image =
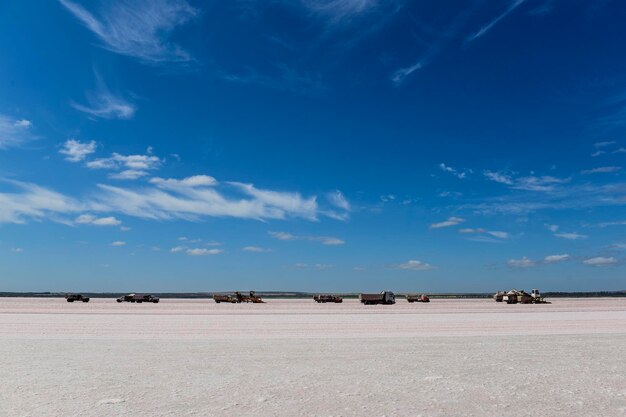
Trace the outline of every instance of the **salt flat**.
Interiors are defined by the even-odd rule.
[[[310,300],[268,300],[267,304],[218,305],[209,300],[163,300],[158,304],[119,304],[111,299],[96,299],[87,304],[66,302],[61,299],[0,298],[0,416],[179,416],[626,416],[626,299],[553,299],[554,304],[510,306],[488,300],[434,300],[428,304],[410,304],[401,299],[395,306],[363,306],[353,299],[340,304],[319,305]]]

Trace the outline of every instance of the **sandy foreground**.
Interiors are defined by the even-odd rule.
[[[310,300],[268,300],[268,304],[216,304],[209,300],[163,300],[158,304],[119,304],[111,299],[95,299],[88,303],[67,303],[62,299],[0,298],[0,416],[477,416],[626,416],[626,299],[553,299],[553,304],[510,306],[488,300],[434,300],[428,304],[410,304],[403,300],[394,306],[363,306],[353,299],[340,304],[317,304]]]

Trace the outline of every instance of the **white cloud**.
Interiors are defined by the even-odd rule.
[[[508,233],[507,232],[499,231],[487,231],[486,233],[494,237],[501,239],[507,239],[510,237]]]
[[[544,259],[544,263],[556,263],[566,261],[570,259],[570,255],[566,254],[562,254],[558,255],[550,255],[545,257]]]
[[[507,261],[507,263],[510,267],[519,268],[527,268],[535,266],[535,262],[526,257],[521,258],[523,259],[511,259]]]
[[[335,191],[327,194],[327,197],[331,204],[332,204],[337,207],[342,209],[348,211],[351,209],[350,204],[341,191],[337,190]]]
[[[150,183],[152,183],[162,188],[166,188],[175,189],[182,187],[214,186],[218,184],[217,180],[211,176],[205,175],[197,175],[188,177],[181,180],[173,179],[165,179],[157,177],[150,179]]]
[[[569,240],[582,240],[587,238],[588,236],[587,235],[579,234],[575,232],[572,232],[568,233],[557,233],[553,236]]]
[[[79,162],[85,159],[89,155],[95,152],[97,146],[95,141],[85,142],[81,142],[77,140],[73,139],[68,139],[63,145],[59,153],[66,155],[65,159],[71,162]]]
[[[410,270],[421,271],[434,269],[435,267],[427,263],[417,260],[409,260],[408,262],[400,264],[394,265],[393,268],[395,269]]]
[[[459,170],[446,165],[445,163],[440,163],[439,165],[439,169],[444,172],[446,172],[460,179],[466,179],[468,173],[471,173],[471,170]]]
[[[170,249],[171,254],[172,253],[177,253],[182,252],[187,248],[183,246],[177,246]]]
[[[594,147],[599,148],[604,148],[608,146],[616,144],[616,141],[604,141],[602,142],[598,142],[594,143]]]
[[[263,253],[272,252],[272,250],[270,249],[265,248],[256,246],[246,246],[242,248],[242,251],[249,252],[259,253]]]
[[[2,182],[7,183],[17,189],[19,192],[0,192],[0,223],[26,223],[27,220],[39,220],[48,219],[59,222],[70,223],[63,219],[63,215],[70,213],[75,213],[83,210],[84,205],[77,201],[64,195],[40,186],[33,184],[10,180],[5,180]]]
[[[16,253],[22,253],[24,251],[23,248],[17,247],[13,248],[11,248],[11,252]]]
[[[126,242],[122,241],[115,241],[111,243],[111,246],[119,247],[120,246],[125,246],[126,244]]]
[[[178,45],[167,41],[170,34],[179,26],[187,22],[197,15],[198,11],[192,7],[184,0],[138,0],[130,2],[122,1],[104,1],[97,16],[72,0],[59,0],[61,4],[75,16],[79,21],[99,38],[104,48],[116,53],[137,58],[147,63],[156,64],[166,62],[183,62],[192,60],[190,55]]]
[[[317,263],[315,264],[310,265],[305,263],[298,263],[294,264],[294,267],[304,269],[310,268],[321,269],[321,270],[325,269],[329,269],[334,267],[334,265],[330,264]]]
[[[495,182],[504,184],[509,185],[513,185],[513,181],[511,177],[508,175],[500,172],[486,171],[485,170],[484,174],[488,179]]]
[[[486,198],[481,202],[462,205],[455,208],[463,210],[471,210],[478,213],[487,214],[501,213],[508,214],[522,214],[542,210],[549,210],[588,209],[597,207],[621,206],[626,205],[626,200],[621,197],[626,193],[626,182],[615,182],[608,184],[591,184],[569,185],[556,184],[547,188],[548,193],[544,187],[541,193],[511,193],[506,195]]]
[[[482,233],[486,233],[487,231],[486,229],[480,228],[464,228],[459,230],[459,233],[467,234]]]
[[[276,239],[286,241],[292,241],[299,240],[312,241],[321,243],[325,245],[341,245],[346,244],[344,240],[335,237],[321,236],[296,236],[292,234],[285,232],[269,232],[270,236]]]
[[[511,188],[517,190],[548,192],[553,191],[557,185],[568,183],[571,178],[559,178],[551,176],[535,176],[533,175],[515,178],[512,173],[507,173],[491,171],[484,171],[483,174],[488,180],[507,185]]]
[[[562,184],[568,183],[570,180],[570,178],[558,178],[551,176],[527,176],[516,179],[512,187],[514,189],[530,191],[550,192],[554,190],[557,185]]]
[[[220,254],[224,252],[222,249],[216,249],[196,248],[191,248],[186,250],[187,255],[192,256],[200,256],[215,255]]]
[[[65,217],[69,214],[78,215],[85,212],[113,214],[123,214],[144,219],[165,220],[181,219],[191,221],[198,221],[207,217],[224,217],[261,220],[299,218],[311,221],[318,221],[318,215],[326,215],[318,206],[315,197],[304,198],[298,193],[259,189],[250,184],[227,183],[217,186],[190,185],[189,181],[181,180],[182,185],[173,181],[159,182],[158,186],[121,187],[102,184],[97,184],[97,189],[82,199],[75,199],[36,185],[15,181],[3,180],[18,192],[8,192],[0,191],[0,223],[24,223],[28,220],[41,220],[46,219],[69,224],[75,224]],[[335,237],[319,236],[299,237],[329,245],[342,245],[344,241]],[[109,169],[117,163],[115,157],[107,160],[90,161]],[[209,183],[205,179],[201,184]]]
[[[464,219],[457,217],[451,217],[446,220],[438,223],[431,224],[429,227],[431,229],[435,229],[448,227],[455,226],[465,221]]]
[[[594,152],[589,156],[593,157],[597,157],[606,153],[605,151],[599,150],[595,152]]]
[[[618,262],[616,258],[612,257],[605,257],[599,256],[601,257],[596,257],[585,260],[582,262],[586,265],[600,267],[614,265]]]
[[[622,169],[621,167],[613,166],[606,166],[604,167],[599,167],[587,170],[584,170],[580,172],[585,175],[600,173],[612,173],[620,171]]]
[[[318,205],[316,201],[316,197],[305,199],[298,193],[279,192],[259,189],[254,186],[255,185],[236,182],[229,182],[229,184],[234,186],[244,193],[250,196],[257,202],[278,212],[289,213],[297,217],[307,218],[311,220],[317,220],[317,215]]]
[[[77,224],[89,224],[99,226],[119,226],[122,222],[114,217],[111,216],[107,217],[101,217],[99,218],[95,216],[88,214],[83,214],[79,216],[73,221]]]
[[[606,227],[613,226],[617,226],[626,225],[626,221],[613,221],[609,222],[604,222],[599,224],[598,226],[603,228]]]
[[[111,157],[95,159],[86,163],[86,166],[91,169],[119,170],[119,172],[112,173],[108,176],[113,179],[128,180],[134,180],[146,176],[150,170],[156,170],[160,168],[162,164],[162,160],[158,157],[150,154],[146,155],[137,154],[133,155],[124,155],[117,153],[113,153]]]
[[[9,149],[7,148],[17,147],[29,141],[36,139],[36,136],[31,131],[32,123],[29,121],[24,119],[18,120],[13,119],[0,113],[0,150]]]
[[[522,4],[526,0],[513,0],[507,9],[502,13],[482,27],[478,31],[466,38],[465,43],[469,43],[483,36],[490,30],[498,23]]]
[[[622,147],[621,147],[618,149],[613,151],[612,154],[622,153],[626,153],[626,148]]]
[[[552,232],[557,232],[559,229],[559,225],[549,224],[545,224],[546,228]]]
[[[482,228],[464,228],[459,230],[459,233],[465,234],[469,234],[480,235],[474,237],[468,238],[468,240],[485,243],[502,243],[502,241],[510,238],[509,233],[501,231],[492,231]]]
[[[75,109],[88,114],[94,117],[106,119],[122,119],[124,120],[131,119],[136,111],[136,107],[131,103],[122,97],[111,92],[102,79],[96,73],[97,87],[95,91],[88,91],[86,94],[88,105],[81,104],[72,102],[70,103]]]
[[[423,68],[424,62],[421,60],[408,67],[401,68],[395,71],[391,76],[391,80],[395,86],[400,86],[405,80],[409,76],[415,72]]]

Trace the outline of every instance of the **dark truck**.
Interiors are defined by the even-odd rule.
[[[313,297],[314,300],[318,303],[341,303],[343,302],[343,298],[339,296],[327,294],[318,294]]]
[[[240,303],[241,301],[236,297],[232,295],[224,294],[215,294],[214,293],[213,298],[216,303],[226,302],[227,303]]]
[[[90,297],[86,297],[81,294],[67,294],[65,297],[66,301],[69,302],[80,301],[85,302],[85,303],[90,301]]]
[[[136,294],[132,293],[132,294],[125,295],[115,300],[119,303],[123,302],[140,303],[146,302],[159,303],[160,299],[151,295],[147,294]]]
[[[360,302],[366,305],[381,304],[386,305],[390,305],[395,304],[395,296],[393,292],[389,291],[383,291],[380,293],[375,294],[371,294],[363,293],[359,294],[359,298]]]

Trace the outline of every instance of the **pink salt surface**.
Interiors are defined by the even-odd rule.
[[[111,299],[95,299],[88,303],[67,303],[61,299],[0,298],[0,416],[384,416],[626,416],[626,299],[553,299],[553,304],[508,306],[489,300],[434,300],[428,304],[409,304],[402,300],[394,306],[363,306],[353,299],[340,304],[319,305],[310,300],[268,300],[267,304],[218,305],[209,300],[163,300],[158,304],[119,304]]]

